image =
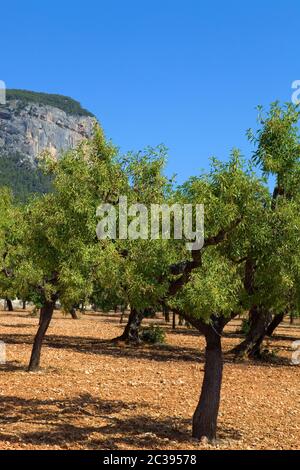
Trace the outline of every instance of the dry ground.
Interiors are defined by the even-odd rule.
[[[0,449],[190,449],[213,448],[191,439],[191,416],[196,405],[203,373],[204,339],[193,330],[178,328],[174,333],[169,326],[164,326],[167,332],[167,346],[130,348],[107,341],[121,333],[122,328],[116,315],[87,314],[79,320],[65,318],[57,312],[50,328],[42,355],[42,370],[38,373],[26,373],[34,333],[37,327],[38,320],[23,312],[8,313],[0,312],[0,339],[7,344],[7,363],[0,366]],[[300,366],[290,366],[292,340],[300,339],[300,324],[291,327],[286,323],[277,330],[277,336],[271,342],[270,346],[277,354],[270,363],[233,363],[229,355],[225,355],[224,379],[219,424],[218,440],[215,447],[225,449],[300,449]],[[238,322],[234,321],[227,328],[223,343],[227,351],[241,339],[237,332]]]

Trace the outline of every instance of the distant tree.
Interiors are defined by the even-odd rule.
[[[24,203],[34,194],[42,194],[50,192],[52,189],[51,178],[49,175],[45,175],[40,169],[35,167],[28,162],[19,163],[22,161],[22,157],[18,153],[6,155],[0,150],[0,187],[9,187],[15,196],[16,201]]]

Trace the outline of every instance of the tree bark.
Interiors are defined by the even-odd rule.
[[[246,357],[253,358],[261,358],[261,346],[267,332],[267,329],[271,321],[271,314],[267,311],[265,311],[258,306],[253,306],[249,313],[250,325],[250,329],[244,341],[242,341],[239,345],[235,347],[232,351],[237,359]]]
[[[37,333],[35,337],[33,346],[29,365],[28,370],[31,371],[35,371],[39,369],[41,352],[42,346],[43,341],[48,328],[51,321],[55,305],[55,299],[50,301],[46,301],[41,309],[40,320],[40,324]]]
[[[70,309],[70,313],[72,317],[72,319],[76,319],[75,320],[79,319],[79,318],[76,311],[76,307],[74,306]]]
[[[205,437],[212,441],[216,438],[217,420],[219,409],[222,380],[223,364],[221,341],[220,336],[211,326],[206,329],[205,335],[206,343],[205,364],[204,377],[199,401],[193,416],[192,429],[192,434],[194,438],[200,439]]]
[[[130,313],[127,324],[122,335],[114,339],[114,342],[118,340],[136,344],[140,343],[141,341],[139,337],[139,333],[141,324],[144,317],[144,311],[142,310],[138,310],[134,308],[132,308],[130,312]]]
[[[23,305],[22,306],[23,310],[26,310],[26,300],[23,300]]]
[[[284,313],[279,314],[275,315],[271,322],[267,328],[266,332],[266,336],[271,337],[275,330],[283,320],[284,318]]]
[[[164,306],[163,307],[163,312],[164,318],[166,323],[169,323],[170,321],[170,313],[168,308]]]
[[[6,298],[6,302],[7,308],[9,312],[13,312],[14,311],[12,302],[10,298]]]

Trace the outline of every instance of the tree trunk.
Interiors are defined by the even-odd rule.
[[[205,336],[206,342],[205,362],[204,375],[199,402],[193,416],[192,431],[193,437],[200,439],[205,436],[210,440],[216,439],[217,422],[220,400],[223,371],[223,362],[221,340],[222,333],[227,323],[237,316],[233,311],[229,317],[213,315],[210,320],[210,324],[206,324],[201,320],[189,315],[185,312],[177,312],[182,315],[184,319]]]
[[[204,375],[200,397],[197,407],[193,416],[192,433],[193,437],[199,439],[206,437],[210,440],[214,440],[216,437],[218,410],[219,411],[221,388],[222,381],[223,363],[221,341],[220,335],[209,325],[205,334],[206,343],[205,366]]]
[[[173,310],[172,321],[172,329],[175,330],[176,328],[176,314]]]
[[[70,313],[72,317],[72,319],[76,319],[75,320],[79,319],[79,318],[76,311],[76,307],[75,306],[70,309]]]
[[[253,306],[249,313],[250,325],[250,329],[247,335],[246,334],[246,339],[233,349],[232,352],[235,354],[236,358],[243,358],[247,357],[252,358],[261,358],[261,346],[264,339],[266,335],[267,329],[271,321],[271,314],[268,312],[263,310],[257,306]]]
[[[184,321],[182,316],[180,314],[179,316],[179,320],[178,324],[179,326],[183,326],[184,325]]]
[[[7,298],[6,297],[6,302],[7,308],[9,312],[13,312],[14,311],[13,306],[11,299]]]
[[[168,308],[164,306],[163,307],[163,312],[164,318],[166,323],[169,323],[170,321],[170,313]]]
[[[266,332],[266,336],[271,337],[273,333],[275,330],[283,320],[284,318],[284,313],[279,314],[275,315],[271,322],[267,328]]]
[[[51,300],[52,301],[46,301],[41,309],[40,320],[40,324],[36,335],[34,341],[32,352],[28,369],[30,371],[34,371],[38,370],[40,363],[40,359],[42,344],[44,338],[52,318],[53,313],[55,305],[55,301]]]
[[[292,312],[290,315],[290,323],[291,325],[294,324],[294,316]]]
[[[23,310],[26,310],[26,300],[23,300],[23,305],[22,306]]]
[[[118,340],[136,344],[140,343],[141,341],[139,337],[139,333],[141,324],[144,317],[144,312],[143,310],[139,310],[132,308],[130,312],[130,313],[127,324],[122,335],[114,339],[114,341]]]

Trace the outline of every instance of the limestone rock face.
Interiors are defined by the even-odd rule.
[[[67,113],[61,109],[48,105],[14,99],[15,100],[8,100],[6,105],[0,105],[0,153],[5,155],[18,154],[23,162],[27,161],[34,164],[38,155],[45,149],[50,150],[53,155],[57,157],[64,151],[68,149],[73,148],[82,140],[91,136],[96,119],[90,116],[80,116]]]

